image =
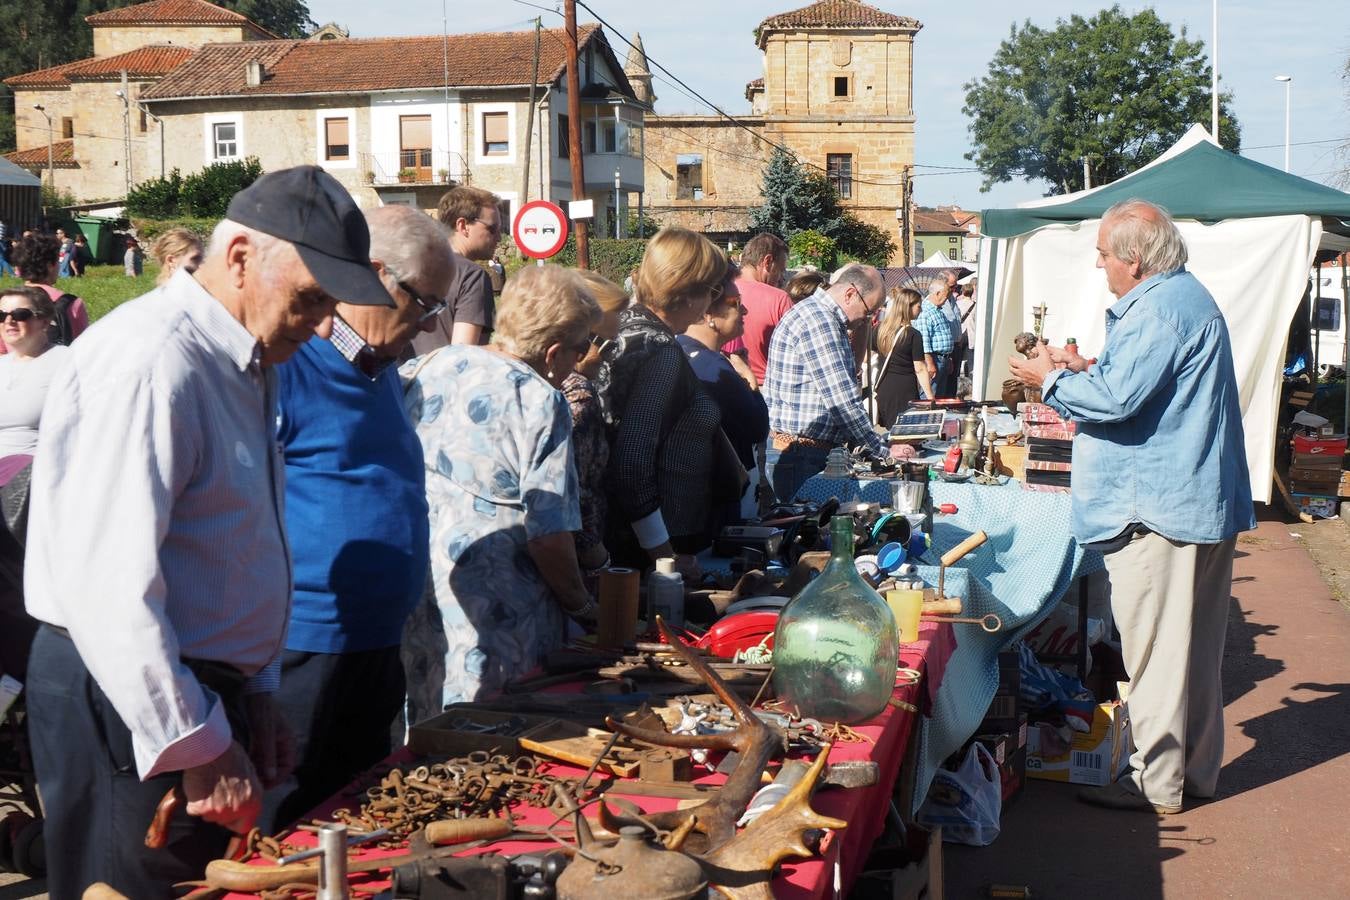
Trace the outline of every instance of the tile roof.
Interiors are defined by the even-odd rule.
[[[446,43],[441,36],[354,39],[327,41],[264,41],[206,45],[194,57],[141,95],[141,99],[164,99],[214,96],[285,95],[436,88],[448,84],[453,87],[528,85],[533,75],[534,31],[450,35]],[[566,61],[564,29],[545,29],[541,34],[540,83],[550,83],[563,73]],[[587,24],[579,27],[579,40],[583,48],[598,36],[607,55],[614,57],[598,24]],[[256,59],[264,65],[263,84],[252,88],[246,84],[245,63]],[[622,67],[614,60],[614,69],[622,74]]]
[[[219,24],[230,25],[254,24],[244,15],[202,0],[150,0],[146,2],[85,16],[85,21],[94,26],[115,25]]]
[[[965,233],[967,228],[955,221],[950,211],[915,210],[913,214],[912,228],[915,232],[932,233]]]
[[[45,145],[4,154],[5,159],[26,169],[46,169],[48,164],[48,149]],[[51,149],[54,168],[80,168],[74,157],[74,139],[69,139],[54,142]]]
[[[66,87],[74,80],[97,80],[107,78],[120,78],[121,71],[126,70],[130,78],[160,77],[175,69],[196,52],[191,48],[175,45],[148,45],[125,53],[103,57],[92,57],[43,70],[13,76],[5,80],[5,84],[19,88],[50,87]]]
[[[848,29],[869,28],[919,30],[923,25],[916,19],[891,14],[859,0],[821,0],[808,6],[768,17],[761,23],[757,31],[759,47],[763,48],[767,32],[775,30],[802,29]]]

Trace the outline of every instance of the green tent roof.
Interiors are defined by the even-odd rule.
[[[1116,202],[1136,198],[1151,201],[1164,207],[1176,218],[1212,223],[1230,219],[1299,214],[1326,217],[1335,221],[1323,223],[1327,230],[1350,236],[1350,194],[1337,190],[1242,157],[1203,140],[1172,158],[1133,173],[1107,186],[1057,204],[1034,207],[985,210],[982,215],[982,234],[994,238],[1007,238],[1048,225],[1097,219]]]

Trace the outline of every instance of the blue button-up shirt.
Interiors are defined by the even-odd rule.
[[[1073,455],[1072,488],[1073,532],[1080,542],[1098,542],[1116,538],[1130,523],[1139,523],[1169,539],[1192,543],[1216,543],[1255,527],[1239,399],[1229,335],[1223,315],[1204,286],[1184,268],[1148,278],[1110,307],[1106,314],[1106,343],[1098,361],[1081,374],[1057,369],[1043,381],[1044,402],[1079,424]]]
[[[941,308],[925,298],[920,315],[913,323],[922,337],[924,352],[930,354],[950,354],[954,348],[956,339],[960,332],[959,313],[953,317],[955,303],[949,299]]]
[[[845,313],[825,291],[821,291],[795,305],[781,320],[772,334],[763,393],[768,407],[771,431],[784,434],[808,437],[837,444],[850,443],[866,448],[879,456],[886,453],[886,443],[872,427],[860,394],[855,360],[848,338]]]

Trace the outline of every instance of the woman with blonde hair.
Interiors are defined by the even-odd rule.
[[[896,288],[891,291],[891,305],[877,332],[877,350],[884,357],[877,384],[878,424],[889,428],[912,401],[918,399],[921,387],[926,397],[933,398],[933,386],[925,362],[921,332],[912,324],[922,310],[923,299],[917,291],[909,288]]]
[[[150,249],[151,256],[161,267],[156,279],[156,285],[164,285],[178,268],[182,268],[190,273],[195,271],[202,262],[204,249],[202,239],[191,231],[182,227],[175,227],[165,231],[154,240]]]
[[[611,514],[607,530],[609,549],[616,563],[643,567],[662,557],[676,557],[678,569],[691,576],[698,572],[693,555],[711,544],[713,453],[719,440],[720,413],[716,402],[704,391],[675,338],[703,318],[711,302],[720,297],[727,264],[724,254],[704,237],[685,228],[663,228],[649,241],[638,271],[635,302],[620,314],[618,342],[609,355],[611,382],[606,406],[612,440],[608,482]]]
[[[609,370],[604,358],[615,344],[619,329],[619,315],[631,302],[622,288],[595,272],[580,269],[578,275],[597,302],[601,315],[588,351],[564,381],[561,388],[570,408],[573,425],[572,443],[579,486],[581,529],[574,533],[578,559],[583,569],[591,571],[604,567],[610,558],[604,540],[608,507],[605,488],[606,472],[610,453],[601,400],[608,384]]]
[[[578,273],[554,266],[524,268],[505,284],[497,311],[490,346],[450,345],[405,364],[407,408],[424,450],[430,523],[431,591],[415,611],[404,633],[404,662],[409,674],[409,723],[442,710],[445,705],[500,691],[507,681],[532,669],[563,641],[565,616],[589,618],[595,608],[578,567],[573,534],[581,528],[577,482],[572,462],[572,419],[559,387],[588,352],[593,328],[601,321],[598,306]]]

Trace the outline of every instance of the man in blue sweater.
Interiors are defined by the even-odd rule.
[[[338,304],[330,338],[307,343],[278,372],[278,434],[286,465],[286,522],[293,559],[295,590],[277,701],[295,734],[298,764],[292,777],[267,793],[260,827],[276,829],[311,808],[390,752],[390,727],[402,706],[405,680],[398,651],[404,622],[423,590],[428,564],[428,517],[421,446],[404,412],[396,361],[416,333],[432,328],[454,275],[444,227],[409,207],[391,206],[368,211],[371,264],[397,306],[391,308]]]

